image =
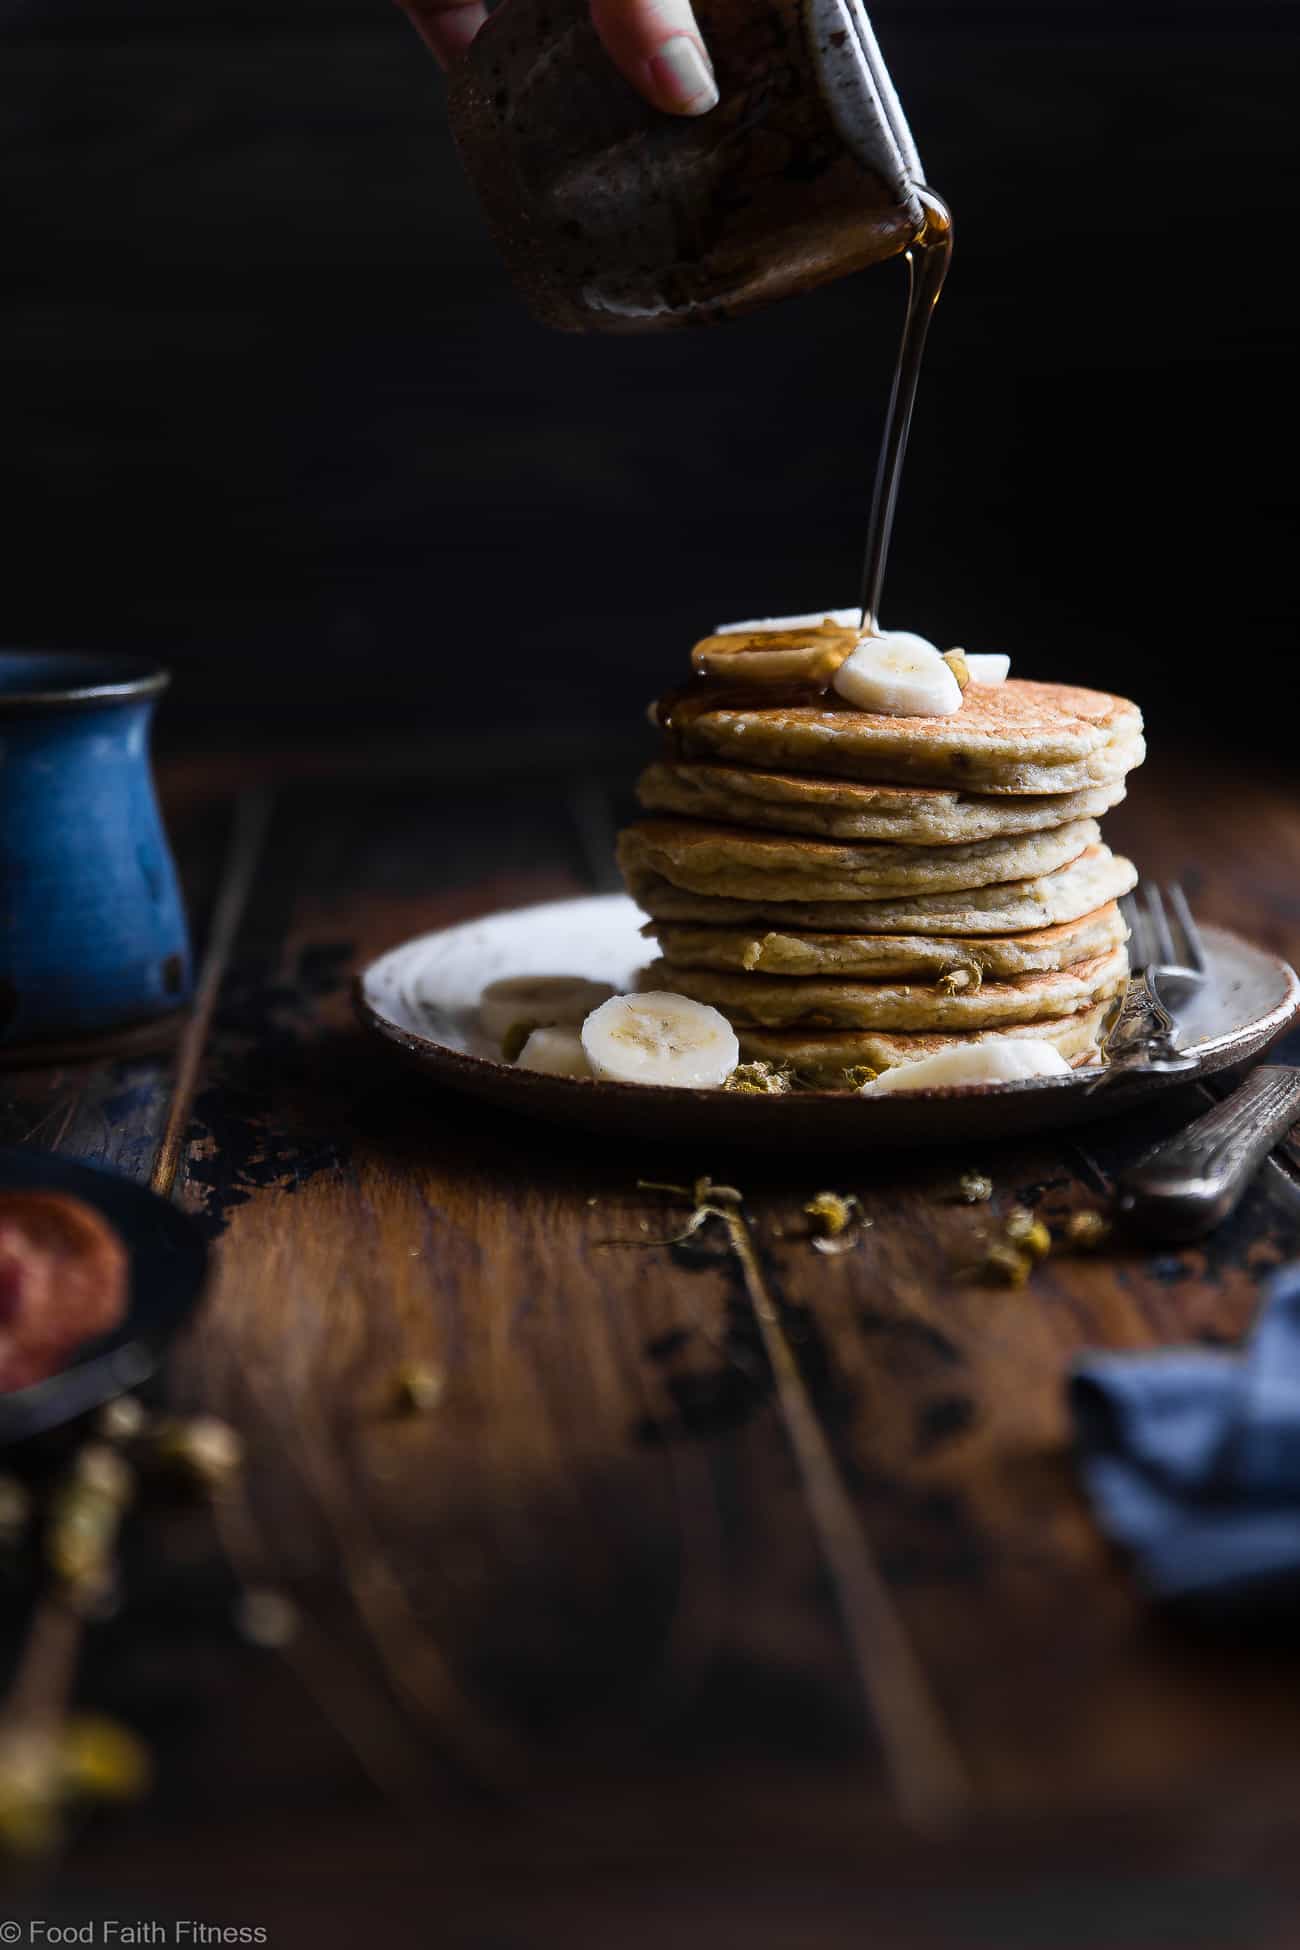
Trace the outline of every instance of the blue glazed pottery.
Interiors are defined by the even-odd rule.
[[[191,994],[190,950],[179,890],[152,783],[147,742],[155,702],[169,680],[166,672],[140,659],[69,654],[0,652],[0,1060],[29,1046],[102,1038],[179,1009]]]

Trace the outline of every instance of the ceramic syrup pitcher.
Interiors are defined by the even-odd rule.
[[[585,0],[505,0],[451,71],[448,106],[458,147],[511,273],[541,320],[569,330],[650,330],[720,318],[871,265],[903,251],[922,225],[921,165],[860,0],[700,0],[695,13],[715,66],[721,100],[698,119],[671,117],[646,104],[612,66],[591,25]]]
[[[148,749],[149,723],[168,673],[134,658],[0,652],[0,1062],[48,1053],[50,1046],[99,1039],[167,1015],[188,1001],[191,987],[190,950],[177,881],[153,788]]]

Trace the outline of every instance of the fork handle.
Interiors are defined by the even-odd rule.
[[[1300,1069],[1267,1065],[1257,1069],[1236,1091],[1177,1135],[1158,1145],[1119,1178],[1119,1210],[1131,1223],[1152,1237],[1179,1242],[1200,1238],[1232,1213],[1259,1164],[1300,1116]]]

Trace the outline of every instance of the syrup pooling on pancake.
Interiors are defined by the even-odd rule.
[[[765,626],[750,631],[724,630],[701,640],[692,650],[691,661],[696,678],[715,681],[726,687],[737,685],[771,691],[774,686],[808,688],[820,696],[830,691],[835,674],[860,641],[860,631],[827,618],[818,623],[785,628]]]
[[[896,715],[927,715],[931,708],[946,713],[956,709],[961,700],[951,672],[935,647],[909,632],[865,633],[829,615],[819,622],[802,620],[743,629],[728,625],[694,645],[691,659],[695,682],[661,701],[656,711],[665,727],[682,726],[701,711],[733,700],[739,709],[748,703],[769,707],[820,704],[827,708],[876,709]],[[913,686],[914,696],[900,679],[902,666],[910,660],[931,677],[932,706],[924,701],[925,686]]]
[[[790,628],[762,627],[749,632],[727,629],[700,640],[691,651],[692,681],[660,698],[655,709],[658,721],[672,736],[678,736],[700,714],[717,708],[783,708],[811,705],[833,709],[843,703],[832,689],[833,676],[857,645],[861,631],[827,618],[816,624],[801,624]]]

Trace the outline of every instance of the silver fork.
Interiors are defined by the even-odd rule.
[[[1259,1165],[1300,1115],[1300,1069],[1261,1065],[1229,1095],[1180,1132],[1157,1145],[1119,1178],[1119,1207],[1131,1224],[1155,1238],[1182,1243],[1201,1237],[1231,1215]],[[1186,1000],[1207,978],[1207,963],[1201,939],[1183,890],[1174,882],[1162,897],[1159,887],[1141,887],[1123,903],[1131,931],[1131,956],[1135,974],[1175,1033],[1165,1005]],[[1141,1029],[1135,1032],[1134,1048],[1141,1049]],[[1163,1059],[1157,1067],[1173,1067]]]
[[[1134,968],[1145,973],[1157,988],[1162,1002],[1175,1009],[1206,980],[1206,959],[1200,935],[1181,885],[1172,881],[1163,894],[1158,884],[1143,883],[1122,902],[1132,939],[1130,955]]]
[[[1158,887],[1143,884],[1121,903],[1130,932],[1131,978],[1105,1040],[1107,1070],[1136,1069],[1169,1073],[1194,1068],[1196,1059],[1179,1051],[1177,1025],[1170,1007],[1187,998],[1205,978],[1205,958],[1200,937],[1182,889],[1174,883],[1167,889],[1168,903]]]

